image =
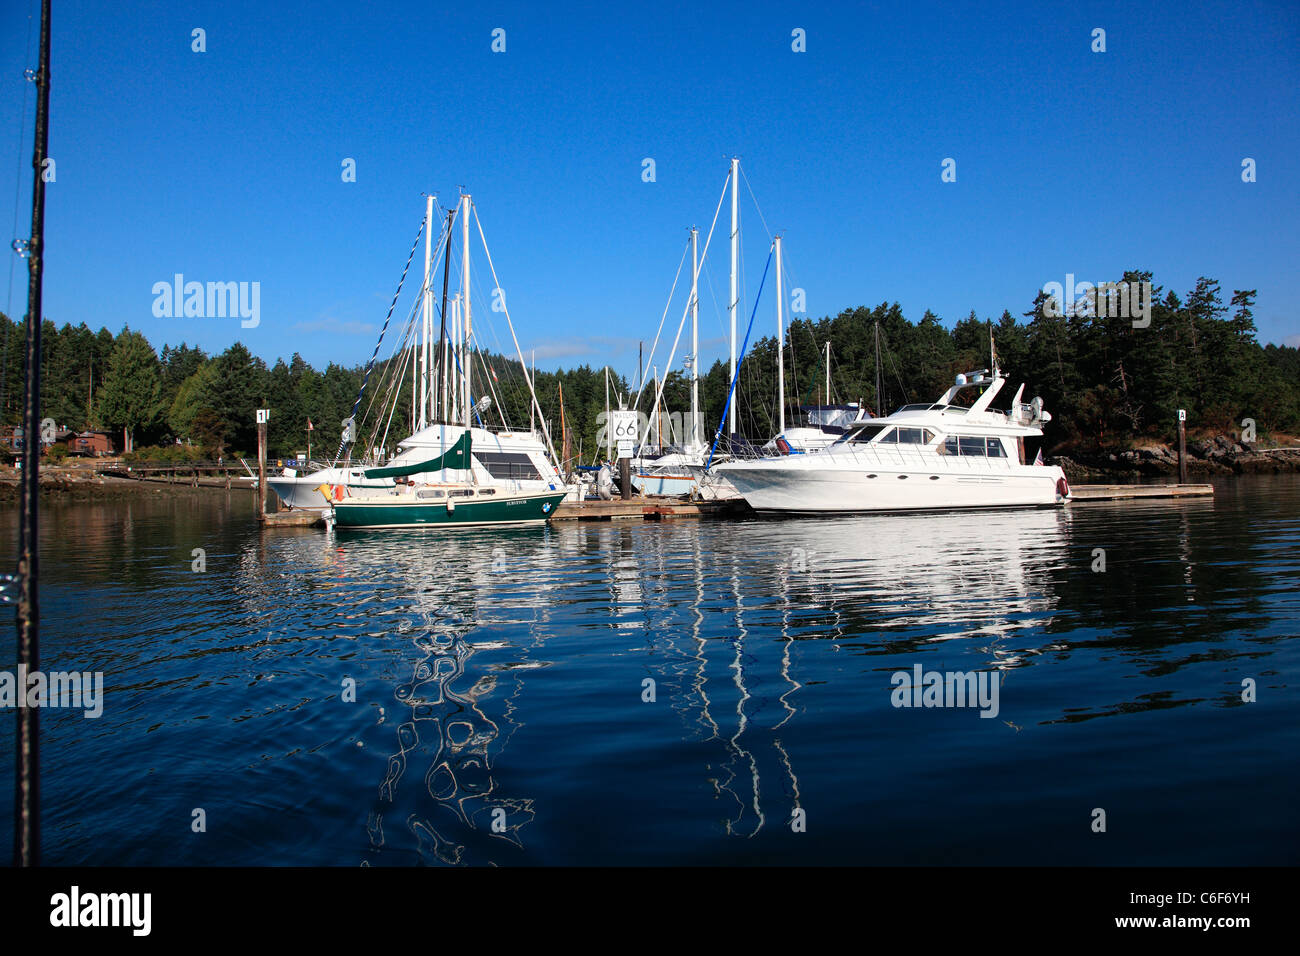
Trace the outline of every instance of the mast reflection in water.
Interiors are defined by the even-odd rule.
[[[457,534],[385,533],[334,537],[315,530],[258,532],[243,494],[50,506],[42,530],[47,666],[104,672],[103,718],[51,711],[44,722],[46,863],[408,865],[862,863],[1199,864],[1296,863],[1294,728],[1300,610],[1300,481],[1281,476],[1222,483],[1214,500],[1101,504],[1029,511],[734,521],[581,524]],[[997,681],[997,719],[958,706],[900,708],[891,703],[892,675],[918,667],[928,674],[977,673]],[[1090,829],[1092,808],[1105,807],[1113,825],[1103,837]],[[191,833],[190,811],[205,808],[209,832]],[[206,548],[207,571],[191,572],[191,550]],[[0,737],[0,759],[12,762],[12,739]]]

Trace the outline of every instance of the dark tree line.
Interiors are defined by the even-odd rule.
[[[880,404],[887,413],[905,403],[934,400],[959,372],[988,367],[991,328],[1000,365],[1015,386],[1026,381],[1025,400],[1040,394],[1054,417],[1048,436],[1052,444],[1097,447],[1174,434],[1176,409],[1185,408],[1193,429],[1236,432],[1243,418],[1254,419],[1259,433],[1300,431],[1300,349],[1257,343],[1253,318],[1254,290],[1235,290],[1226,303],[1216,280],[1201,278],[1185,298],[1154,285],[1149,327],[1135,329],[1129,317],[1094,316],[1085,310],[1049,315],[1042,292],[1019,319],[1006,310],[995,321],[971,314],[948,329],[929,311],[912,323],[896,303],[850,309],[830,318],[795,320],[788,329],[785,353],[786,409],[803,404],[857,402],[876,408],[876,329],[881,343]],[[271,408],[268,436],[271,456],[286,457],[307,448],[309,418],[313,458],[329,458],[339,446],[342,421],[351,413],[365,369],[331,364],[319,372],[296,354],[269,367],[239,342],[214,356],[184,344],[156,352],[144,336],[125,327],[118,335],[80,325],[58,327],[48,318],[43,325],[42,414],[73,430],[110,429],[119,448],[182,444],[204,455],[248,454],[256,450],[255,409]],[[586,365],[535,376],[541,413],[558,453],[567,434],[571,459],[594,460],[605,398],[605,369]],[[775,434],[777,418],[776,340],[770,335],[753,342],[743,361],[737,395],[738,431],[763,441]],[[475,369],[475,396],[493,395],[486,423],[528,428],[531,404],[523,374],[516,361],[490,354]],[[20,422],[24,355],[22,328],[0,313],[0,417],[8,427]],[[728,390],[728,361],[719,359],[700,379],[707,440],[718,426]],[[387,451],[411,430],[410,375],[400,385],[388,433]],[[669,373],[664,386],[665,410],[684,414],[689,408],[690,376],[680,368]],[[372,373],[368,391],[378,391],[389,369],[382,362]],[[611,373],[612,403],[631,383]],[[655,393],[652,381],[644,391],[640,408],[648,413]],[[825,344],[830,341],[830,393],[826,394]],[[1130,272],[1125,282],[1153,281],[1150,273]]]

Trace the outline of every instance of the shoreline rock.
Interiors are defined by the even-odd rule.
[[[1187,442],[1187,470],[1189,478],[1203,479],[1231,475],[1300,473],[1300,446],[1260,449],[1257,443],[1242,443],[1231,436],[1222,435]],[[1148,442],[1131,448],[1088,452],[1071,449],[1068,453],[1049,457],[1048,462],[1062,466],[1069,481],[1079,483],[1107,478],[1176,477],[1178,473],[1178,458],[1176,449],[1160,442]]]

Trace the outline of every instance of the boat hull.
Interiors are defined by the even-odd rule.
[[[923,470],[880,467],[828,468],[780,467],[767,462],[726,466],[720,469],[754,510],[762,512],[797,513],[853,513],[1049,506],[1061,504],[1065,499],[1058,491],[1063,472],[1057,467],[1021,466],[985,470],[932,468]]]
[[[346,500],[333,505],[334,525],[340,529],[423,528],[456,528],[540,524],[549,520],[557,506],[566,496],[565,490],[534,495],[522,495],[488,499],[457,501],[452,510],[445,499],[426,501],[412,500],[410,496],[395,496],[391,499],[382,498]]]

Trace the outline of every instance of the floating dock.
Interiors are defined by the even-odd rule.
[[[1149,498],[1213,497],[1214,493],[1213,485],[1206,483],[1133,484],[1081,485],[1071,487],[1071,501],[1102,501]]]
[[[725,517],[748,513],[750,510],[743,500],[695,501],[671,497],[635,497],[630,499],[566,501],[557,506],[551,521],[600,521],[633,519],[642,520],[659,520],[679,518]]]
[[[297,508],[299,509],[277,511],[273,513],[259,513],[260,523],[265,527],[283,527],[324,525],[324,512],[311,509]]]

